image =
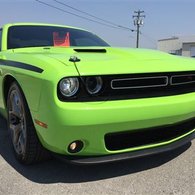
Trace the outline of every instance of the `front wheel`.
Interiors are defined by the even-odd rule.
[[[13,82],[10,87],[9,90],[7,100],[8,123],[8,130],[10,135],[14,153],[16,157],[21,163],[26,164],[31,164],[42,160],[49,157],[48,152],[42,146],[37,136],[28,106],[22,91],[19,86],[16,82]]]

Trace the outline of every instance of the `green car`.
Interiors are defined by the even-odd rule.
[[[116,48],[111,47],[104,41],[94,34],[84,30],[67,26],[31,23],[6,24],[0,31],[0,112],[8,120],[8,128],[15,156],[21,163],[28,164],[34,163],[47,158],[51,153],[72,163],[89,164],[116,161],[154,154],[174,149],[191,141],[195,136],[195,59],[174,56],[157,51],[142,49]]]

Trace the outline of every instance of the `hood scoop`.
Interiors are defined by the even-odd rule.
[[[106,49],[75,49],[73,50],[79,53],[106,53],[107,52]]]

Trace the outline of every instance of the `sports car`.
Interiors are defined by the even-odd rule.
[[[0,112],[7,120],[9,133],[15,156],[22,164],[31,164],[47,158],[52,154],[71,162],[83,164],[102,163],[123,160],[163,152],[177,148],[191,141],[195,136],[195,59],[175,56],[154,50],[112,47],[96,35],[83,29],[59,25],[32,23],[5,24],[0,31]]]

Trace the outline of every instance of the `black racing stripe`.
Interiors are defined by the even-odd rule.
[[[2,65],[14,67],[23,69],[39,73],[42,73],[44,70],[35,66],[29,64],[13,61],[0,59],[0,65]]]

